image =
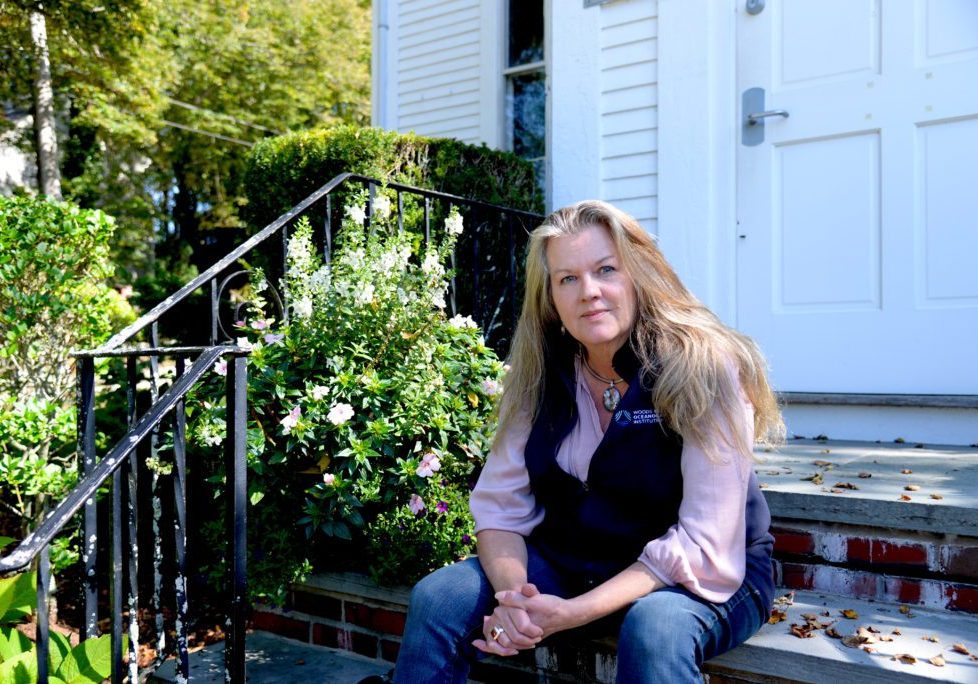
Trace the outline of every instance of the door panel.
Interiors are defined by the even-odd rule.
[[[897,393],[978,393],[978,190],[978,3],[973,0],[837,0],[833,1],[769,0],[763,13],[751,15],[738,8],[738,91],[760,86],[766,90],[765,110],[785,109],[790,117],[764,119],[765,142],[751,148],[739,144],[737,166],[738,260],[737,325],[759,342],[771,361],[774,383],[780,391]]]

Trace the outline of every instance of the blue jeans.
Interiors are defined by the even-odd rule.
[[[626,610],[597,626],[608,628],[609,623],[620,624],[618,635],[617,680],[621,684],[648,682],[669,683],[703,683],[699,667],[705,661],[737,646],[759,630],[767,617],[767,609],[757,591],[745,583],[727,602],[715,605],[679,587],[661,589],[637,600]],[[472,640],[482,637],[483,616],[490,614],[495,606],[494,592],[477,559],[472,558],[435,571],[417,584],[412,592],[406,627],[395,669],[395,684],[465,683],[471,662],[482,654],[470,645]],[[541,592],[567,597],[582,593],[528,545],[528,578]]]

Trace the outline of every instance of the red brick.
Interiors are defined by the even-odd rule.
[[[872,545],[871,562],[881,564],[927,566],[927,552],[925,546],[918,544],[904,544],[882,540],[875,540]]]
[[[848,561],[860,561],[869,562],[871,559],[873,541],[865,538],[857,537],[851,537],[847,539],[846,556]]]
[[[814,550],[814,542],[811,534],[807,532],[799,532],[774,530],[775,543],[774,548],[775,552],[789,554],[811,554]]]
[[[372,612],[371,626],[376,631],[387,634],[399,636],[403,635],[406,619],[406,613],[378,608],[374,608]]]
[[[956,584],[947,586],[945,594],[948,600],[948,608],[952,610],[958,610],[971,613],[978,613],[978,587]]]
[[[319,617],[337,621],[341,619],[341,601],[333,597],[308,592],[294,591],[291,596],[290,605],[294,610]]]
[[[812,588],[812,584],[811,577],[807,575],[806,570],[807,566],[793,563],[782,563],[781,582],[784,587],[791,589],[808,590]]]
[[[312,642],[317,645],[327,646],[333,648],[338,648],[340,643],[339,634],[341,630],[334,626],[318,623],[314,623],[312,627]]]
[[[377,658],[378,642],[377,638],[371,635],[359,632],[356,632],[350,631],[352,651],[370,658]]]
[[[385,639],[380,641],[380,650],[381,658],[389,662],[395,662],[400,648],[400,642],[390,641]]]
[[[978,580],[978,547],[958,547],[952,549],[949,553],[949,557],[946,564],[945,571],[949,576],[972,580]]]
[[[283,616],[276,613],[258,611],[253,614],[252,621],[254,628],[271,632],[289,638],[305,642],[309,641],[309,622]]]
[[[897,601],[901,603],[914,604],[920,603],[921,599],[921,582],[904,578],[894,577],[884,577],[884,588],[886,598]]]
[[[345,601],[345,606],[344,621],[350,624],[365,628],[372,628],[372,609],[364,604],[349,601]]]

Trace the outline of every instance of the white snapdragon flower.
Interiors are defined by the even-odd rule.
[[[354,302],[358,305],[364,306],[370,304],[373,300],[375,289],[374,285],[371,283],[365,283],[354,295]]]
[[[464,329],[468,328],[477,330],[478,326],[471,316],[462,316],[461,314],[457,314],[448,321],[448,324],[452,327],[459,329]]]
[[[327,414],[327,420],[334,425],[338,426],[343,424],[352,418],[354,414],[353,406],[345,403],[340,403],[333,406]]]
[[[292,306],[294,313],[301,318],[308,318],[312,315],[313,309],[312,299],[308,297],[304,297],[293,303]]]
[[[399,253],[394,250],[390,250],[383,253],[379,262],[380,272],[384,273],[388,273],[396,270],[399,262]]]
[[[347,216],[359,225],[363,224],[366,218],[366,214],[363,206],[357,205],[346,207],[345,212]]]
[[[423,272],[432,275],[440,275],[443,271],[437,253],[433,252],[429,252],[424,259],[421,266]]]
[[[445,228],[447,233],[451,235],[461,235],[464,229],[463,220],[462,216],[456,212],[452,212],[445,221]]]
[[[444,309],[447,306],[444,295],[444,292],[440,291],[435,293],[432,297],[432,302],[434,306],[440,309]]]
[[[385,219],[389,217],[391,210],[391,201],[386,195],[377,195],[374,199],[372,205],[372,210],[375,215],[382,219]]]

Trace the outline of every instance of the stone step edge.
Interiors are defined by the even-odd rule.
[[[766,624],[758,634],[736,649],[711,660],[704,666],[704,672],[736,678],[777,678],[806,682],[844,681],[877,682],[923,682],[927,681],[978,682],[978,662],[951,650],[953,644],[962,643],[973,653],[978,654],[978,622],[972,615],[914,607],[909,608],[909,615],[902,613],[900,604],[869,601],[819,592],[794,591],[794,604],[785,607],[786,619],[775,624]],[[815,614],[820,621],[836,620],[834,626],[839,633],[849,636],[860,626],[872,625],[894,641],[871,644],[876,653],[845,647],[840,640],[830,638],[820,629],[808,640],[790,635],[791,624],[805,625],[804,613]],[[909,653],[918,660],[914,665],[891,660],[892,655]],[[934,666],[927,660],[940,653],[947,663],[942,667]],[[839,612],[845,609],[855,610],[860,617],[853,620],[843,618]],[[897,636],[890,634],[896,627],[903,633]],[[925,640],[924,636],[937,638],[937,642]],[[820,615],[827,611],[828,617]]]

